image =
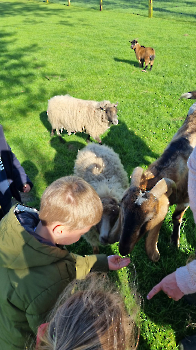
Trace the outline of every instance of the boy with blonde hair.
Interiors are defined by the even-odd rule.
[[[12,207],[9,212],[0,223],[0,279],[1,283],[0,294],[0,349],[7,350],[24,349],[29,336],[36,334],[38,326],[45,321],[47,314],[53,307],[59,295],[74,278],[83,278],[91,271],[101,271],[116,270],[128,265],[130,258],[121,258],[117,255],[109,256],[104,255],[78,256],[68,252],[64,245],[69,245],[79,240],[82,235],[101,220],[102,212],[102,203],[94,189],[82,179],[75,176],[67,176],[54,181],[44,192],[41,200],[40,211],[19,205]]]

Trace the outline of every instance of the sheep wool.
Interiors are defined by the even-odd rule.
[[[68,95],[53,96],[48,102],[48,107],[47,111],[48,119],[52,127],[52,131],[51,135],[53,135],[56,128],[56,132],[60,137],[60,133],[63,129],[67,130],[69,136],[73,132],[84,132],[88,134],[93,137],[96,141],[101,142],[100,137],[112,124],[117,125],[118,123],[117,108],[117,104],[112,104],[108,101],[104,100],[105,101],[98,102],[90,100],[84,100],[72,97]]]
[[[121,201],[123,194],[129,185],[128,180],[128,176],[122,164],[118,154],[115,153],[113,149],[105,145],[100,145],[95,143],[91,143],[79,151],[75,163],[74,174],[81,177],[93,187],[101,198],[103,206],[103,214],[101,222],[84,235],[84,237],[94,248],[94,252],[97,251],[99,244],[113,243],[118,240],[119,236],[112,237],[112,230],[119,216],[119,202]]]

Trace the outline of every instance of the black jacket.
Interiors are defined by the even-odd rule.
[[[23,168],[13,152],[12,152],[10,147],[6,141],[3,130],[2,125],[0,125],[0,156],[2,164],[4,168],[1,172],[2,176],[0,176],[0,201],[1,211],[0,218],[6,214],[9,210],[11,206],[11,198],[14,197],[17,201],[21,202],[20,192],[23,192],[23,188],[24,184],[29,184],[31,188],[34,187],[32,183],[25,172],[24,168]],[[5,184],[2,178],[7,178],[9,186],[5,192]]]

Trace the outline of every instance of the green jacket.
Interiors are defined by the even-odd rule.
[[[0,221],[0,331],[0,350],[14,350],[19,349],[24,350],[28,342],[28,337],[33,334],[36,334],[38,326],[45,322],[47,313],[51,310],[59,295],[68,284],[72,280],[77,277],[82,279],[90,270],[99,271],[108,271],[108,264],[106,255],[95,255],[82,257],[70,253],[65,249],[48,245],[41,243],[23,228],[17,218],[12,207],[9,213]]]

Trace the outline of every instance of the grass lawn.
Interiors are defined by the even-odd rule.
[[[66,143],[62,144],[56,136],[50,137],[51,126],[47,120],[46,112],[48,99],[55,95],[68,93],[77,98],[99,100],[105,99],[118,103],[119,126],[113,126],[102,136],[102,143],[112,147],[118,153],[129,177],[136,166],[146,167],[160,155],[183,122],[191,104],[190,100],[179,100],[180,95],[184,92],[195,90],[195,68],[196,4],[192,1],[154,1],[154,18],[148,18],[148,1],[103,1],[103,12],[99,12],[99,2],[76,0],[68,7],[67,2],[54,0],[48,3],[42,1],[24,0],[2,0],[0,4],[1,23],[0,40],[0,89],[0,121],[3,126],[7,140],[34,184],[28,204],[39,208],[40,198],[45,188],[55,179],[73,173],[74,163],[78,150],[85,146],[87,135],[79,134],[69,136],[64,131],[63,136]],[[138,243],[131,254],[131,266],[120,271],[110,273],[111,277],[123,292],[127,306],[131,301],[130,284],[135,283],[141,296],[140,335],[139,350],[160,349],[177,349],[176,343],[187,334],[194,334],[195,310],[182,300],[176,303],[161,292],[148,302],[146,296],[152,287],[166,275],[185,263],[196,245],[195,226],[190,208],[186,212],[181,231],[180,249],[176,251],[169,243],[172,230],[171,217],[174,207],[170,209],[162,227],[158,244],[161,256],[160,261],[156,263],[150,262],[145,253],[145,238]],[[130,46],[129,40],[135,39],[142,45],[155,47],[156,56],[152,72],[143,73]],[[83,239],[74,245],[69,249],[82,254],[91,254],[91,249]],[[109,254],[118,253],[118,243],[108,247],[101,247],[101,252]]]

